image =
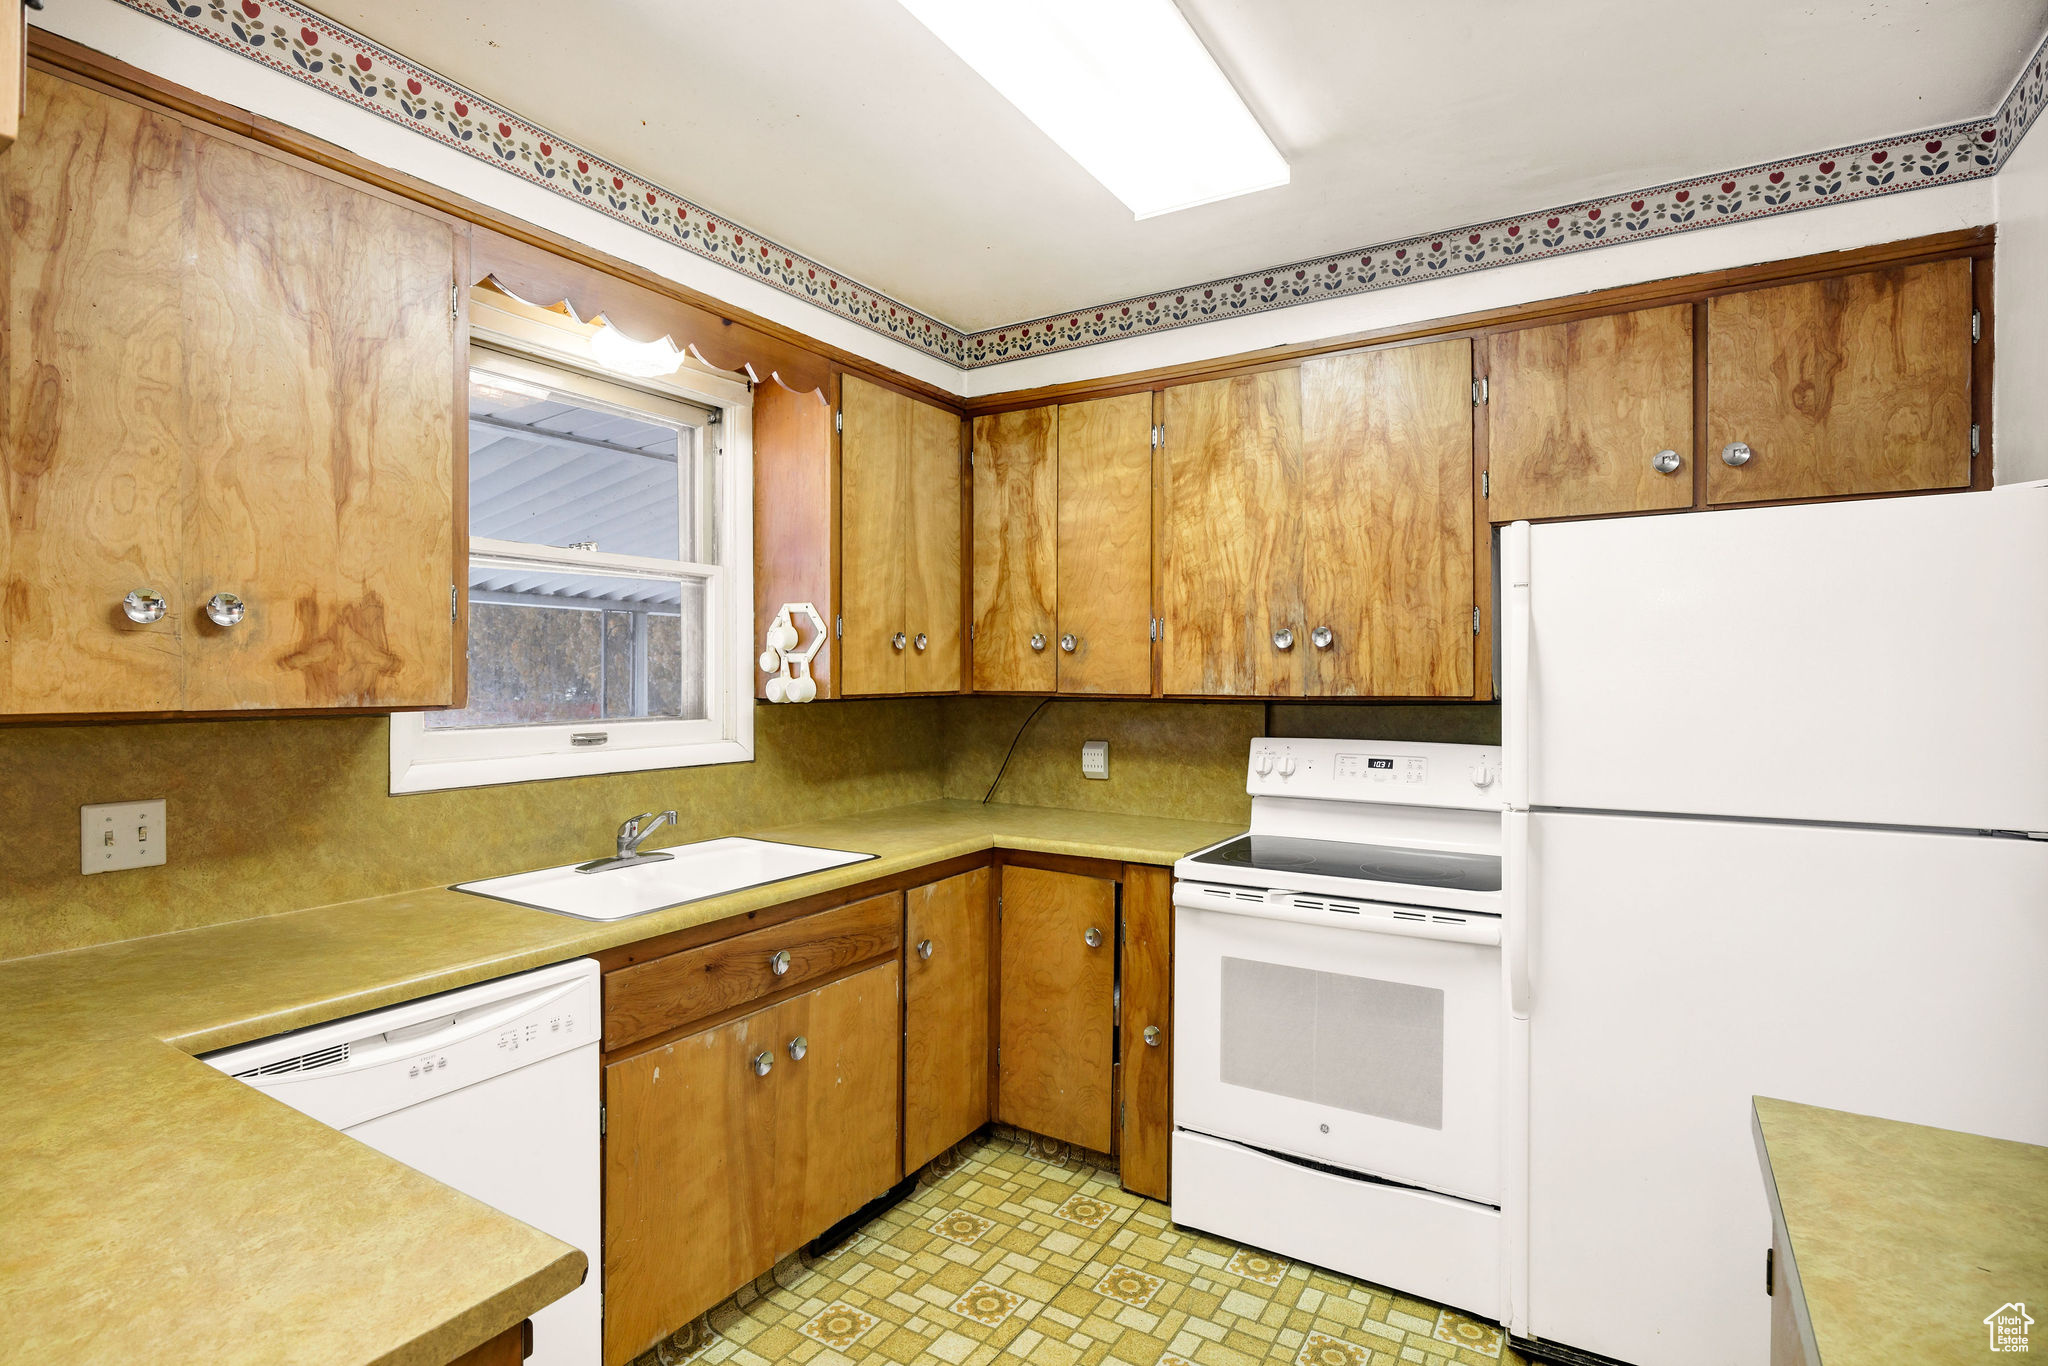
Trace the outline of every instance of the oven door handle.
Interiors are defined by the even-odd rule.
[[[1529,812],[1510,808],[1504,815],[1502,941],[1511,1015],[1523,1021],[1529,1018],[1531,995],[1530,937],[1533,900],[1530,894]]]

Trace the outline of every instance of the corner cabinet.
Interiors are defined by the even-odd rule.
[[[167,114],[44,72],[29,72],[21,137],[0,161],[0,188],[10,208],[4,455],[8,513],[0,528],[0,717],[439,707],[461,703],[463,638],[454,591],[465,546],[459,518],[466,450],[466,332],[460,308],[468,239],[455,224]]]

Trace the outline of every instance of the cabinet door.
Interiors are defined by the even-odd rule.
[[[991,923],[990,870],[983,867],[907,891],[905,927],[904,1114],[903,1162],[906,1172],[914,1171],[989,1120]]]
[[[1301,649],[1277,649],[1271,637],[1282,627],[1300,633],[1296,507],[1300,489],[1301,427],[1299,371],[1285,369],[1167,388],[1161,483],[1162,518],[1158,546],[1163,618],[1162,689],[1165,694],[1288,695],[1299,692]]]
[[[180,599],[178,470],[184,451],[181,283],[185,270],[186,149],[182,124],[140,106],[40,72],[30,72],[24,137],[0,159],[0,191],[7,205],[4,451],[0,456],[0,714],[176,710],[183,702],[182,638],[197,607]],[[152,624],[133,624],[121,609],[126,593],[147,588],[166,599],[169,614]]]
[[[1469,340],[1456,340],[1319,357],[1302,365],[1302,579],[1305,610],[1294,647],[1304,664],[1304,691],[1311,695],[1471,696],[1474,663],[1471,362]],[[1330,632],[1328,646],[1314,643],[1320,629]]]
[[[845,630],[838,642],[841,695],[898,693],[904,689],[907,646],[895,642],[905,631],[905,518],[908,496],[908,447],[912,400],[847,374],[841,381],[842,431],[840,441],[841,525],[840,612]]]
[[[962,418],[948,411],[913,400],[909,434],[908,467],[909,502],[905,553],[905,620],[912,639],[905,663],[905,690],[913,692],[959,691],[963,677],[963,547]]]
[[[1963,487],[1970,481],[1971,262],[1958,259],[1725,295],[1708,303],[1708,501],[1715,504]],[[1721,453],[1735,441],[1751,448],[1747,463],[1731,467]]]
[[[973,426],[974,545],[973,566],[973,684],[976,689],[994,691],[1051,691],[1059,684],[1060,665],[1056,647],[1060,494],[1058,453],[1059,409],[1048,406],[974,418]]]
[[[1489,339],[1488,517],[1494,522],[1684,508],[1693,504],[1693,306],[1681,304],[1498,334]],[[1668,473],[1654,463],[1661,452],[1671,451],[1680,463]]]
[[[452,601],[456,478],[466,443],[456,305],[457,236],[449,224],[222,139],[194,133],[194,248],[185,288],[186,401],[194,420],[183,475],[189,709],[422,706],[453,702],[456,652]],[[201,607],[216,592],[236,596],[247,606],[239,625],[216,626]]]
[[[605,1362],[618,1366],[766,1270],[783,1256],[893,1185],[897,1172],[899,975],[894,960],[737,1019],[611,1063],[605,1068]]]
[[[1139,393],[1061,406],[1058,415],[1058,688],[1063,693],[1144,694],[1151,689],[1152,448],[1152,394]],[[1064,648],[1068,635],[1076,642],[1071,653]]]
[[[1107,880],[1011,865],[1001,869],[999,1117],[1004,1123],[1106,1153],[1113,1141],[1111,1105],[1113,1042],[1116,886]]]
[[[1126,1189],[1164,1201],[1170,1199],[1173,1019],[1172,1004],[1172,933],[1174,920],[1171,870],[1163,867],[1126,866],[1122,909],[1121,1092],[1118,1157],[1122,1183]]]

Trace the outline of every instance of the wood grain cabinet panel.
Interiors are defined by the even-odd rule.
[[[1001,869],[999,1086],[998,1119],[1024,1129],[1106,1153],[1113,1142],[1112,1089],[1116,912],[1116,884],[1106,879],[1007,865]]]
[[[899,1096],[899,970],[893,959],[762,1010],[608,1064],[604,1072],[607,1116],[604,1242],[604,1360],[620,1366],[896,1182]]]
[[[1151,687],[1152,453],[1152,394],[1138,393],[1061,406],[1058,411],[1058,689],[1064,694],[1145,694]],[[1071,653],[1064,648],[1068,635],[1076,642]]]
[[[1471,696],[1474,664],[1471,342],[1457,339],[1314,358],[1302,365],[1301,615],[1294,627],[1306,695]]]
[[[841,379],[842,434],[840,439],[841,539],[840,596],[844,630],[838,644],[841,693],[845,695],[889,694],[904,691],[906,650],[893,642],[905,630],[906,516],[909,495],[907,458],[911,399],[848,374]]]
[[[945,410],[912,399],[908,456],[910,498],[907,513],[905,617],[911,640],[905,663],[905,690],[912,692],[950,692],[962,689],[964,632],[962,418]]]
[[[1723,295],[1708,302],[1708,502],[1718,504],[1965,487],[1971,479],[1971,262],[1953,259]],[[1738,441],[1752,452],[1740,466],[1727,465],[1721,452]]]
[[[1288,695],[1300,692],[1302,651],[1277,649],[1271,637],[1282,628],[1300,631],[1298,505],[1301,486],[1301,412],[1299,371],[1289,368],[1166,388],[1157,555],[1164,631],[1161,647],[1162,691],[1167,694]]]
[[[451,223],[125,101],[40,72],[31,74],[25,135],[0,163],[0,185],[12,217],[8,257],[6,516],[0,531],[0,714],[449,706],[460,695],[460,636],[450,597],[464,545],[455,510],[463,497],[465,357],[457,287],[467,241]],[[168,603],[163,620],[138,627],[121,613],[123,595],[147,587]],[[241,599],[243,620],[217,627],[203,610],[215,593]]]
[[[1046,406],[974,418],[973,425],[974,548],[972,661],[974,688],[991,691],[1051,691],[1059,685],[1058,625],[1060,476],[1058,408]]]
[[[817,390],[796,393],[771,379],[755,386],[753,407],[755,640],[760,641],[783,604],[808,602],[819,609],[827,624],[824,642],[809,667],[820,698],[838,697],[837,658],[830,625],[836,610],[833,583],[834,523],[837,487],[833,472],[833,407]],[[769,675],[756,672],[756,697],[765,697]],[[807,642],[812,628],[800,617],[796,624]]]
[[[1121,1066],[1118,1158],[1123,1188],[1163,1201],[1170,1200],[1171,1141],[1173,1128],[1172,1089],[1173,1013],[1172,988],[1173,878],[1170,868],[1134,865],[1125,867],[1122,899]]]
[[[1488,513],[1493,522],[1685,508],[1693,503],[1693,306],[1679,304],[1496,334],[1489,341]],[[1668,450],[1678,463],[1671,470],[1659,469],[1657,457]]]
[[[903,1159],[906,1172],[920,1168],[952,1144],[974,1132],[990,1119],[990,1021],[993,913],[990,869],[979,868],[906,892],[905,930],[904,1107]]]

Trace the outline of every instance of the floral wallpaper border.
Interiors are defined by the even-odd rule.
[[[1372,246],[971,333],[944,323],[570,143],[293,0],[119,0],[124,4],[769,286],[965,369],[1520,262],[1994,175],[2048,103],[2048,37],[2036,49],[1997,111],[1978,120]]]

